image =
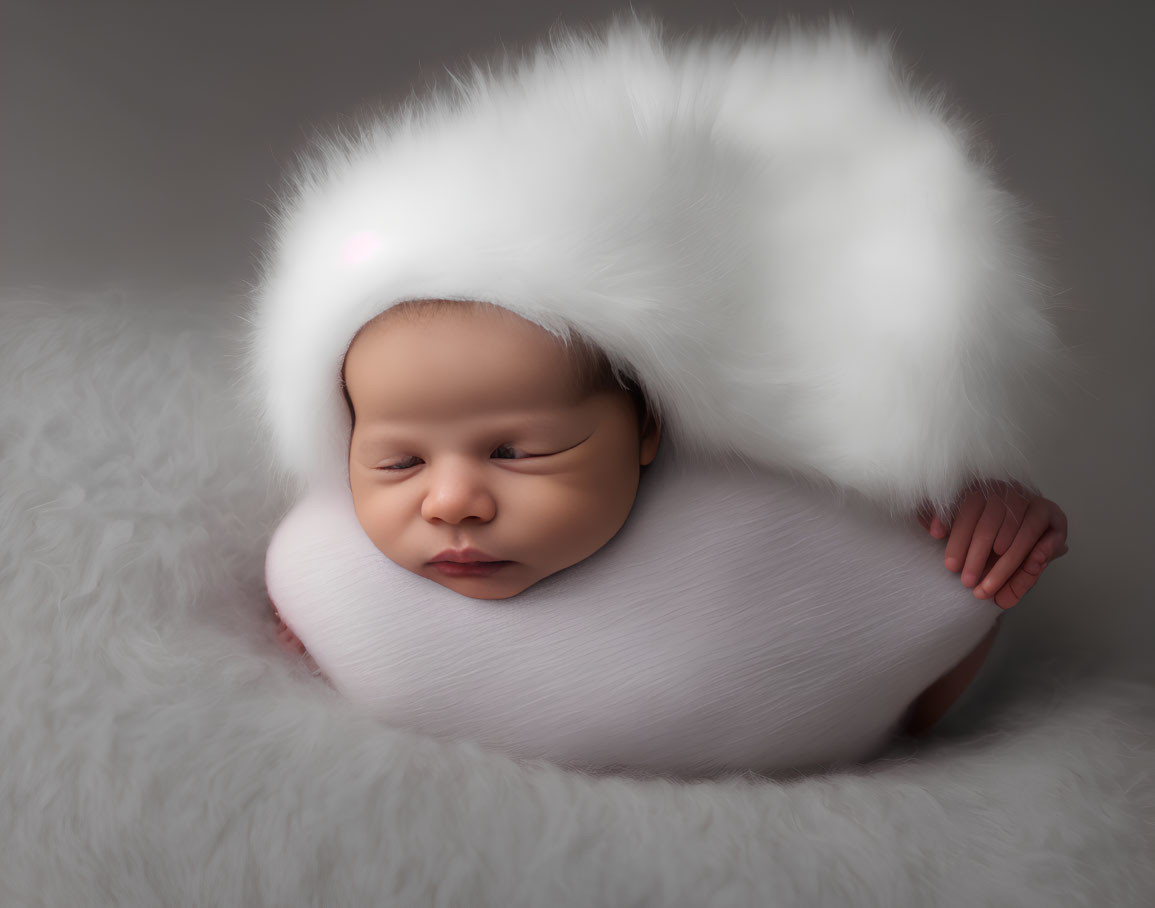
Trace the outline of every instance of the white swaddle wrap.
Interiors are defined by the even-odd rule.
[[[912,697],[971,649],[993,622],[998,607],[975,600],[941,564],[941,547],[920,536],[912,509],[928,499],[944,514],[965,482],[976,478],[1029,480],[1023,425],[1044,407],[1039,385],[1055,371],[1057,345],[1015,200],[996,186],[963,130],[946,118],[937,99],[912,91],[881,44],[865,44],[846,31],[665,43],[655,26],[622,20],[594,38],[563,35],[520,62],[498,67],[319,145],[286,192],[252,313],[251,384],[279,456],[275,468],[306,496],[274,538],[267,569],[270,591],[287,620],[337,686],[396,722],[589,766],[766,768],[860,757],[878,747]],[[663,452],[624,531],[603,552],[506,602],[474,602],[389,564],[357,529],[348,489],[349,416],[339,383],[343,358],[358,328],[398,302],[436,298],[493,302],[561,336],[575,328],[636,376],[663,421]],[[670,472],[676,460],[719,463],[731,457],[756,466],[756,473]],[[823,485],[793,488],[790,472]],[[853,517],[829,497],[843,491]]]
[[[543,758],[576,768],[705,777],[729,770],[777,771],[869,759],[882,749],[913,698],[976,645],[1002,611],[990,601],[978,601],[941,565],[941,546],[912,521],[901,521],[763,470],[682,464],[661,455],[645,475],[634,511],[622,531],[596,555],[508,600],[474,600],[406,571],[378,552],[360,529],[348,492],[317,492],[304,498],[280,525],[269,548],[266,571],[269,593],[333,686],[389,723],[443,737],[469,739],[519,758]]]

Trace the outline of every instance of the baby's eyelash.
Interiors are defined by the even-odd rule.
[[[504,444],[493,450],[491,457],[498,459],[523,459],[540,455],[535,455],[515,448],[509,444]],[[395,463],[384,465],[378,468],[387,471],[400,472],[411,468],[423,462],[420,458],[411,455]],[[503,455],[499,454],[505,450],[513,453]]]
[[[523,459],[534,455],[519,451],[511,445],[507,444],[504,444],[495,449],[491,457],[497,456],[498,452],[507,449],[522,455],[521,457],[516,456],[516,454],[513,456],[501,457],[497,459]]]
[[[380,469],[392,471],[399,471],[411,468],[421,462],[420,459],[414,456],[410,456],[395,464],[391,464],[380,467]]]

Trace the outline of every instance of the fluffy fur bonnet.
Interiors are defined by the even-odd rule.
[[[690,456],[726,453],[856,490],[897,513],[930,498],[942,511],[970,478],[1029,480],[1020,425],[1039,404],[1039,382],[1055,369],[1057,348],[1016,200],[997,187],[963,127],[945,114],[941,100],[911,87],[883,43],[861,41],[848,28],[669,41],[657,24],[628,17],[591,36],[561,32],[526,57],[481,68],[423,101],[319,143],[284,195],[253,311],[252,378],[282,469],[301,489],[346,480],[350,423],[339,382],[344,355],[359,327],[397,302],[438,297],[496,303],[564,338],[574,328],[635,374],[663,420],[667,442]]]

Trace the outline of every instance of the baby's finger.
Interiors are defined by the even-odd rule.
[[[1027,560],[1029,564],[1035,564],[1039,567],[1040,571],[1056,557],[1058,557],[1066,551],[1066,546],[1061,543],[1066,534],[1060,529],[1052,529],[1043,536],[1036,545]]]
[[[1037,580],[1042,568],[1034,569],[1032,565],[1033,553],[1019,571],[1015,573],[1007,583],[1001,587],[993,597],[996,604],[1001,608],[1005,610],[1016,605]],[[986,599],[986,594],[979,597]]]
[[[963,569],[965,557],[974,531],[985,508],[985,500],[980,493],[972,492],[965,497],[959,510],[952,523],[950,537],[947,543],[944,563],[947,569],[957,573]]]
[[[1018,572],[1011,581],[1002,587],[994,597],[995,604],[1005,610],[1017,605],[1025,594],[1034,584],[1037,578],[1026,572]]]
[[[1004,554],[1009,548],[1017,534],[1018,529],[1029,506],[1029,500],[1018,492],[1014,487],[1007,485],[1003,497],[1003,501],[1007,509],[1005,518],[993,545],[993,551],[999,555]]]
[[[1036,502],[1029,509],[1010,548],[999,560],[975,589],[975,593],[980,599],[992,596],[1006,584],[1020,567],[1024,565],[1041,542],[1050,520],[1045,507]]]
[[[1040,574],[1032,573],[1026,566],[1024,569],[1016,573],[1004,588],[1007,593],[1005,600],[1007,604],[1001,603],[996,595],[996,604],[1005,609],[1017,604],[1035,584]]]
[[[916,517],[923,528],[929,531],[932,512],[929,505],[925,503],[919,507],[916,513]]]
[[[1019,598],[1009,584],[1001,588],[994,597],[995,604],[1004,610],[1011,608],[1019,602]]]
[[[1065,513],[1054,502],[1048,502],[1049,522],[1056,540],[1055,551],[1052,557],[1059,557],[1068,551],[1066,544],[1068,529],[1068,522]]]
[[[1043,541],[1049,544],[1048,560],[1052,560],[1067,554],[1067,515],[1063,513],[1063,509],[1051,501],[1043,499],[1046,510],[1046,522],[1050,528],[1050,532],[1043,537]]]
[[[288,652],[300,655],[306,652],[304,644],[290,631],[277,634],[277,640],[280,646]]]
[[[973,535],[966,557],[961,579],[964,586],[973,587],[982,577],[983,571],[992,550],[993,543],[1005,517],[1006,509],[1001,500],[993,497],[987,500]]]
[[[935,513],[933,506],[928,502],[924,502],[919,508],[917,512],[917,518],[920,524],[936,539],[942,539],[946,537],[948,531],[945,525],[939,519]]]

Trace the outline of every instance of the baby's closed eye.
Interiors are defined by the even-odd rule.
[[[503,444],[493,451],[491,457],[499,459],[520,459],[528,457],[541,456],[545,456],[540,453],[531,453],[518,449],[511,445],[507,444]]]
[[[545,456],[549,453],[532,453],[524,451],[508,444],[502,444],[491,453],[490,457],[496,459],[521,459],[538,456]],[[410,455],[391,463],[379,465],[379,469],[398,472],[410,469],[424,462],[421,458]]]
[[[389,471],[401,471],[406,470],[418,465],[422,462],[421,459],[413,456],[408,456],[394,463],[378,465],[377,469]]]

